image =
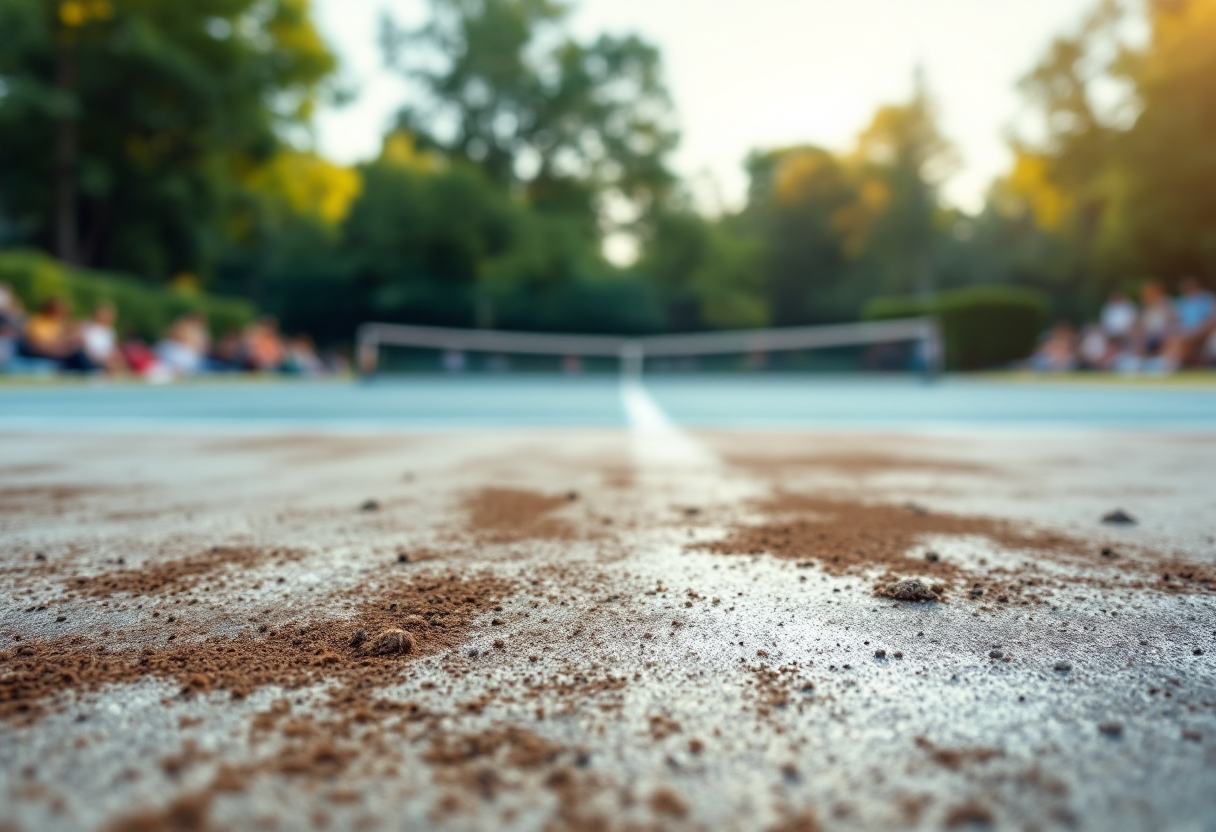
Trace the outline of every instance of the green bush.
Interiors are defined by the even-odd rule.
[[[1003,366],[1028,357],[1033,351],[1045,320],[1047,299],[1037,291],[1012,286],[974,286],[944,292],[930,299],[902,297],[881,297],[872,299],[865,308],[863,317],[868,320],[880,320],[933,314],[939,319],[944,340],[946,367],[956,370],[976,370]]]
[[[958,289],[940,295],[935,307],[944,333],[947,367],[963,370],[972,370],[1003,366],[1028,357],[1033,353],[1046,317],[1047,299],[1039,293],[1026,288],[1003,286],[978,286]]]
[[[243,299],[182,292],[171,288],[149,286],[130,276],[69,267],[40,252],[24,250],[0,251],[0,282],[9,284],[28,309],[34,309],[52,297],[64,297],[76,316],[85,317],[102,301],[113,302],[118,314],[118,329],[123,336],[136,336],[149,340],[160,338],[175,318],[196,310],[204,314],[213,333],[218,334],[243,327],[255,317],[257,311],[251,303]]]

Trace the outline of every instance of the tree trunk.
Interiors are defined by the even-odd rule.
[[[56,128],[55,179],[55,233],[56,253],[61,260],[67,263],[75,263],[77,259],[77,203],[76,180],[77,142],[77,116],[74,98],[75,78],[75,63],[70,43],[61,42],[58,49],[57,85],[63,108],[58,117]]]

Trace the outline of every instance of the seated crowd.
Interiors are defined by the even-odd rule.
[[[279,372],[311,376],[344,369],[340,356],[322,361],[307,335],[283,338],[273,317],[259,318],[239,331],[230,331],[213,341],[203,313],[186,313],[173,322],[159,340],[151,344],[137,338],[119,339],[116,308],[108,302],[100,302],[85,321],[72,318],[67,303],[59,297],[48,300],[28,315],[10,288],[0,283],[0,372],[33,373],[53,372],[143,376],[153,380],[164,380],[214,372]]]
[[[1102,309],[1099,321],[1088,325],[1079,332],[1067,323],[1056,324],[1029,362],[1032,369],[1047,372],[1061,372],[1079,369],[1122,372],[1173,372],[1183,368],[1216,366],[1216,297],[1193,276],[1181,280],[1179,297],[1172,299],[1158,282],[1147,282],[1141,289],[1139,306],[1123,292],[1113,292]]]

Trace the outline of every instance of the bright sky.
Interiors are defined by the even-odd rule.
[[[880,104],[907,100],[915,66],[922,63],[938,103],[944,129],[961,151],[964,166],[947,187],[946,198],[967,210],[979,207],[989,184],[1011,161],[1004,134],[1025,109],[1014,85],[1047,48],[1053,35],[1073,29],[1095,0],[644,0],[581,0],[570,23],[582,38],[604,31],[636,32],[660,46],[684,138],[674,161],[678,172],[694,182],[705,208],[740,205],[747,183],[741,164],[750,150],[806,141],[845,151]],[[346,77],[360,92],[354,104],[322,113],[318,124],[320,151],[337,161],[354,162],[377,154],[387,122],[406,96],[406,85],[383,68],[378,42],[380,14],[387,9],[404,22],[420,21],[426,0],[314,0],[322,29],[343,60]]]

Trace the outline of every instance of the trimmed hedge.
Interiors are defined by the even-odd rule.
[[[928,299],[904,297],[881,297],[872,299],[864,309],[863,319],[876,320],[934,315],[940,320],[945,345],[946,367],[957,370],[977,370],[1004,366],[1026,358],[1033,353],[1046,318],[1048,300],[1041,294],[1031,289],[1009,286],[974,286],[948,291]]]
[[[210,329],[217,335],[229,330],[242,328],[258,314],[252,303],[243,299],[182,292],[172,288],[147,285],[130,276],[65,266],[42,252],[27,250],[0,251],[0,283],[8,283],[31,312],[51,297],[64,297],[76,316],[85,317],[102,301],[113,302],[118,314],[117,328],[124,337],[137,336],[150,341],[160,338],[175,319],[188,312],[202,312],[206,318]]]

